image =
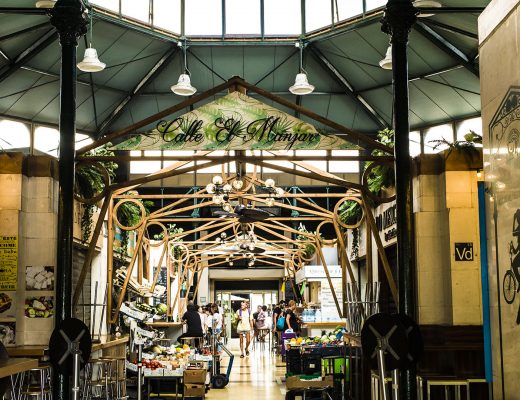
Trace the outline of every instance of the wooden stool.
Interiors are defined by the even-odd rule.
[[[107,400],[113,400],[112,369],[114,362],[113,360],[95,359],[91,359],[85,366],[85,375],[83,389],[83,399],[88,400],[94,397]]]
[[[112,362],[114,367],[111,372],[112,372],[110,381],[112,393],[116,395],[115,399],[122,400],[120,399],[125,399],[128,397],[126,393],[126,366],[125,368],[126,356],[103,356],[98,359]]]
[[[195,337],[184,337],[180,339],[183,343],[183,344],[187,344],[196,349],[200,349],[203,337],[202,336],[200,336]],[[196,343],[197,339],[198,341],[198,346]]]

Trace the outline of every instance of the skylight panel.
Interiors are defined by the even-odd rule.
[[[193,36],[207,36],[222,35],[222,4],[221,0],[189,0],[185,2],[185,34]]]
[[[264,31],[265,35],[301,35],[301,0],[264,0]]]
[[[226,34],[237,35],[242,35],[246,34],[250,35],[257,34],[257,35],[261,33],[260,2],[259,0],[226,0]]]
[[[141,21],[148,23],[150,22],[150,4],[149,0],[121,0],[121,13],[125,16]]]
[[[306,0],[305,5],[305,21],[306,31],[308,32],[323,28],[332,25],[332,13],[331,2],[326,0]]]
[[[180,0],[153,0],[153,25],[158,28],[164,29],[176,33],[181,33],[181,13]]]

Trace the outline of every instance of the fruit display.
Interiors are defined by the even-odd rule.
[[[157,315],[165,315],[167,312],[168,308],[166,304],[160,303],[155,306],[155,308]]]
[[[343,344],[343,333],[347,331],[343,327],[337,326],[335,330],[327,334],[321,336],[300,338],[293,338],[288,341],[288,345],[292,347],[299,346],[318,346],[335,345],[339,345]]]
[[[52,297],[45,297],[43,296],[38,298],[32,297],[26,299],[24,308],[25,310],[25,316],[31,318],[51,318],[54,314],[54,302]]]

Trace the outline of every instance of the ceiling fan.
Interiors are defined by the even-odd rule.
[[[234,208],[233,212],[222,210],[218,210],[213,212],[213,216],[224,218],[238,218],[240,223],[249,223],[261,221],[265,220],[275,215],[263,209],[255,208],[250,205],[245,206],[240,204]]]

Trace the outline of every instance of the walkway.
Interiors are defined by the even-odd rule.
[[[281,358],[273,356],[269,351],[267,343],[264,349],[257,348],[250,351],[250,356],[241,359],[238,339],[233,339],[228,343],[228,347],[235,355],[235,359],[229,383],[223,390],[211,389],[206,396],[207,400],[234,399],[261,400],[281,400],[285,399],[285,385],[281,383],[281,379],[285,374],[285,365],[281,362]],[[228,357],[223,358],[223,364],[227,365]],[[220,372],[225,372],[224,366]]]

